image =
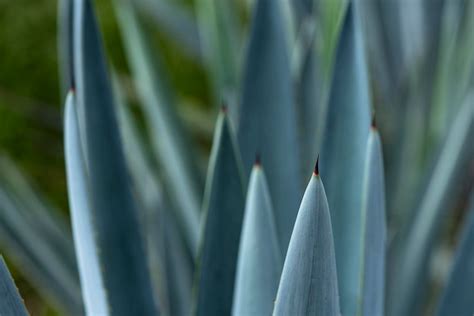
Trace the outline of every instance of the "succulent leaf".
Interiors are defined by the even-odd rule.
[[[21,297],[16,286],[15,285],[11,275],[2,256],[0,256],[0,298],[1,296],[0,305],[0,315],[23,316],[27,316],[28,314]]]
[[[273,314],[274,316],[293,315],[297,316],[308,315],[326,315],[335,316],[340,315],[336,262],[330,213],[323,184],[318,174],[314,173],[309,182],[302,200],[291,238],[283,268]]]
[[[239,120],[238,139],[246,174],[250,174],[256,152],[261,153],[264,164],[266,168],[270,192],[275,210],[276,228],[283,256],[286,251],[297,212],[299,199],[301,198],[299,149],[297,135],[297,114],[294,104],[289,57],[280,6],[280,1],[266,0],[257,0],[255,4],[251,34],[245,63]]]
[[[198,257],[198,268],[195,289],[194,314],[199,315],[227,315],[231,313],[239,244],[245,204],[244,195],[244,188],[241,163],[240,158],[229,123],[227,115],[222,110],[218,119],[209,166],[204,204],[204,211],[202,221],[200,245]]]
[[[156,315],[157,311],[153,296],[143,242],[139,229],[135,202],[132,195],[117,124],[111,87],[108,76],[99,32],[90,0],[80,0],[75,2],[74,15],[74,66],[76,78],[79,129],[83,129],[85,153],[93,223],[96,234],[97,246],[110,312],[115,315]]]
[[[353,2],[348,5],[336,52],[332,84],[330,93],[326,125],[321,154],[322,177],[324,178],[331,215],[338,268],[338,279],[341,298],[341,313],[355,316],[360,296],[360,268],[362,252],[362,224],[361,220],[362,184],[367,141],[370,124],[370,103],[367,72],[363,45],[358,13]]]
[[[360,306],[360,315],[384,315],[385,277],[386,238],[387,232],[386,220],[384,172],[381,142],[378,132],[375,128],[372,128],[369,134],[364,172],[364,176],[362,201],[363,249],[361,270],[362,268],[362,276],[361,292],[362,300]]]
[[[70,211],[77,260],[78,262],[82,293],[86,312],[89,315],[109,315],[108,305],[99,262],[97,244],[95,240],[95,233],[93,229],[91,203],[89,195],[88,180],[86,172],[79,133],[74,92],[70,91],[67,96],[65,108],[65,151]]]
[[[467,220],[462,231],[459,245],[457,249],[450,275],[447,285],[442,296],[438,310],[438,315],[471,315],[474,311],[474,302],[471,295],[472,284],[474,284],[474,194],[471,194],[471,202],[467,214]]]
[[[159,163],[162,167],[163,177],[172,204],[176,209],[179,222],[191,250],[195,255],[197,248],[199,221],[199,209],[200,201],[198,188],[200,183],[199,175],[187,137],[178,119],[176,111],[176,105],[156,54],[152,54],[146,35],[140,24],[132,2],[122,0],[115,3],[129,63],[132,69],[138,94],[145,114],[146,124],[149,129],[152,142],[152,147]]]
[[[234,293],[233,315],[271,315],[274,304],[282,267],[282,258],[277,238],[273,209],[263,168],[260,164],[256,163],[251,174],[248,190],[241,236]]]
[[[459,177],[468,167],[474,156],[474,148],[471,144],[474,134],[474,95],[470,94],[464,101],[454,120],[437,156],[431,173],[427,179],[426,186],[417,207],[414,220],[405,227],[402,227],[402,233],[394,247],[398,252],[394,252],[398,256],[390,259],[389,274],[392,278],[389,294],[389,309],[390,315],[406,314],[419,308],[420,302],[417,298],[422,294],[426,281],[428,260],[432,251],[434,243],[440,229],[443,217],[456,194],[457,187],[456,182]]]

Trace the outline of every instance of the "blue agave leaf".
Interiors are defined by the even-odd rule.
[[[364,172],[362,205],[363,245],[362,282],[361,289],[362,301],[360,305],[361,315],[384,315],[385,276],[386,238],[387,232],[385,206],[385,191],[384,172],[381,141],[377,130],[373,127],[369,134]]]
[[[467,220],[461,233],[460,243],[455,256],[454,262],[446,288],[441,299],[437,314],[441,316],[444,315],[472,315],[474,311],[474,302],[472,299],[472,284],[474,284],[474,194],[471,194],[471,200],[470,207],[467,213]]]
[[[151,137],[154,152],[159,161],[166,186],[165,188],[169,193],[170,201],[178,213],[179,222],[191,250],[195,254],[197,248],[199,221],[199,207],[200,203],[199,190],[200,179],[195,178],[199,173],[195,164],[195,160],[183,129],[178,119],[173,98],[163,75],[160,65],[155,56],[151,54],[151,50],[136,15],[133,4],[129,1],[115,1],[125,46],[136,82],[137,91],[142,103]]]
[[[79,282],[73,248],[73,243],[67,227],[67,223],[47,202],[42,200],[12,162],[6,157],[0,156],[0,241],[3,249],[20,270],[45,297],[56,305],[62,311],[69,314],[79,314],[83,313],[82,309]]]
[[[256,152],[260,153],[265,164],[269,183],[270,194],[275,208],[275,215],[277,232],[283,254],[285,255],[298,207],[298,202],[301,196],[299,173],[299,150],[296,125],[297,115],[293,97],[291,74],[284,29],[278,1],[266,0],[257,0],[255,6],[252,27],[252,31],[246,58],[245,73],[242,84],[242,95],[239,121],[238,138],[246,174],[250,173]]]
[[[362,250],[362,238],[361,205],[363,173],[367,141],[370,124],[370,104],[367,72],[361,32],[357,13],[354,9],[354,5],[350,3],[348,7],[340,36],[336,54],[333,78],[329,100],[327,120],[321,154],[322,175],[325,180],[332,221],[338,269],[338,279],[341,298],[341,309],[343,314],[354,315],[357,311],[358,302],[360,298],[360,269]]]
[[[209,166],[204,205],[204,210],[198,259],[198,268],[195,288],[197,292],[195,297],[194,308],[195,315],[229,315],[231,312],[238,252],[244,208],[244,189],[240,158],[226,114],[222,112],[218,119]]]
[[[472,75],[474,64],[474,58],[472,52],[472,48],[474,44],[474,35],[471,30],[474,28],[474,4],[468,1],[464,2],[460,1],[456,2],[447,1],[443,11],[443,15],[440,44],[440,50],[436,75],[434,83],[433,96],[433,104],[430,117],[430,136],[437,141],[442,140],[442,136],[448,130],[449,126],[457,111],[462,103],[463,98],[472,86]]]
[[[276,232],[273,209],[264,172],[259,162],[253,168],[247,193],[247,197],[239,251],[235,289],[234,294],[233,315],[271,315],[278,286],[282,265],[282,258]]]
[[[109,314],[105,290],[99,262],[97,244],[95,240],[95,233],[91,217],[92,215],[89,193],[88,182],[79,133],[74,92],[70,91],[67,97],[65,109],[65,121],[64,125],[65,135],[65,151],[69,201],[71,218],[76,254],[78,262],[82,292],[85,308],[88,315],[105,315]]]
[[[0,315],[23,316],[27,316],[28,314],[23,302],[6,265],[2,256],[0,256],[0,298],[1,296],[0,305]]]
[[[199,59],[203,54],[201,50],[201,46],[198,26],[192,13],[176,1],[170,0],[134,0],[140,10],[152,18],[160,29],[164,31],[164,35],[166,35],[177,44],[183,48],[183,52],[187,54],[192,58]]]
[[[431,173],[427,179],[427,184],[417,207],[414,220],[407,226],[402,228],[402,233],[395,246],[394,257],[390,260],[389,273],[391,277],[388,296],[389,310],[390,315],[409,314],[419,308],[420,297],[424,294],[423,290],[426,283],[428,261],[441,225],[443,216],[453,201],[458,189],[457,180],[468,167],[474,156],[474,148],[470,145],[474,135],[474,95],[470,94],[465,100],[455,118],[448,134],[443,142]]]
[[[325,315],[336,316],[340,314],[335,254],[330,214],[323,184],[319,176],[315,173],[310,180],[303,197],[289,245],[281,277],[273,315],[277,316],[284,315]]]
[[[132,195],[114,110],[113,98],[103,54],[101,41],[91,3],[87,0],[75,1],[74,16],[74,65],[77,87],[77,97],[79,128],[83,130],[85,150],[92,216],[103,278],[111,313],[118,315],[155,315],[157,311],[153,297],[148,268],[144,250],[142,237],[139,230],[136,207]]]
[[[215,98],[218,103],[222,97],[229,98],[233,101],[231,97],[235,97],[238,80],[238,73],[241,47],[241,39],[236,11],[237,11],[237,5],[235,0],[224,1],[214,0],[197,0],[196,5],[201,41],[205,62],[209,70],[214,86]],[[230,117],[235,120],[237,113],[236,102],[228,102],[228,108]]]
[[[131,112],[123,94],[117,78],[115,78],[114,84],[119,122],[128,165],[130,169],[136,193],[139,197],[143,207],[141,212],[142,224],[147,229],[148,248],[151,271],[160,304],[160,310],[166,315],[188,315],[191,303],[191,291],[194,260],[177,225],[176,220],[168,206],[160,183],[155,175],[154,169],[150,158],[138,129],[137,123]]]
[[[73,5],[72,0],[59,0],[58,3],[58,48],[59,70],[59,74],[61,86],[61,97],[65,98],[69,88],[70,88],[73,76],[73,42]]]

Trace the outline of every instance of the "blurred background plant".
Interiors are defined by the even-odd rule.
[[[465,219],[468,197],[474,182],[474,145],[466,140],[473,139],[472,102],[462,107],[473,86],[474,48],[474,2],[439,0],[387,1],[368,0],[359,2],[369,73],[370,95],[383,141],[387,190],[387,211],[390,247],[388,275],[415,283],[396,285],[421,293],[416,297],[425,313],[432,313],[448,277],[454,251]],[[67,38],[64,33],[68,1],[0,1],[0,210],[2,214],[0,229],[0,248],[14,268],[14,278],[32,315],[52,315],[69,311],[66,306],[80,305],[80,294],[69,225],[63,142],[62,108],[69,85],[64,57]],[[201,0],[135,0],[151,49],[151,57],[169,82],[179,117],[190,132],[193,142],[198,143],[197,167],[203,175],[208,161],[217,110],[222,99],[229,103],[229,117],[235,121],[240,95],[242,73],[254,0],[221,2]],[[290,57],[297,104],[315,103],[314,110],[301,118],[300,125],[309,135],[300,141],[308,147],[309,154],[301,156],[304,180],[322,142],[322,133],[336,50],[346,5],[344,0],[281,0],[282,16]],[[140,108],[142,92],[134,85],[131,73],[137,68],[136,35],[126,10],[118,8],[119,1],[96,0],[95,5],[109,63],[114,71],[116,80],[141,133],[150,126],[150,113]],[[426,251],[421,263],[415,265],[429,272],[421,281],[417,278],[420,271],[411,271],[412,275],[389,270],[397,266],[400,253],[419,251]],[[421,248],[403,249],[405,235],[409,241],[419,241]],[[161,175],[164,171],[154,164],[155,171]],[[59,297],[62,288],[71,291]],[[10,231],[11,227],[18,229],[18,235]],[[306,82],[318,84],[306,88]],[[143,140],[153,145],[154,139]],[[421,232],[414,235],[412,227]],[[61,275],[56,269],[66,269]],[[423,291],[416,287],[423,283]]]

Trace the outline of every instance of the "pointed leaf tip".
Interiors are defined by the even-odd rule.
[[[257,152],[256,155],[254,166],[259,167],[261,167],[261,158],[260,153]]]
[[[319,154],[318,154],[316,162],[313,173],[315,176],[319,176]]]
[[[228,111],[228,107],[226,103],[222,103],[221,108],[221,113],[225,114],[226,115]]]
[[[376,118],[375,113],[372,114],[371,127],[373,129],[377,129]]]

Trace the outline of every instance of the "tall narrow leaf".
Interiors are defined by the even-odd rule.
[[[474,300],[472,300],[472,284],[474,284],[474,194],[471,194],[471,201],[467,216],[468,217],[463,230],[459,247],[458,247],[447,286],[442,297],[438,312],[438,315],[471,315],[474,311]]]
[[[2,249],[21,271],[39,291],[39,293],[66,314],[83,314],[79,280],[74,253],[74,246],[66,222],[51,205],[42,199],[38,193],[16,167],[14,163],[4,156],[0,156],[0,241]]]
[[[315,173],[311,178],[304,194],[293,231],[287,253],[279,286],[273,315],[277,316],[290,315],[329,315],[333,316],[340,315],[335,253],[330,214],[323,184],[319,176]]]
[[[338,269],[338,279],[341,298],[341,310],[344,315],[355,315],[357,311],[357,303],[360,298],[360,268],[362,249],[361,201],[363,172],[367,140],[370,124],[370,102],[368,90],[368,79],[360,25],[355,5],[351,2],[347,9],[336,53],[333,78],[328,107],[327,120],[321,154],[322,175],[325,180],[332,221]]]
[[[196,0],[196,7],[200,30],[201,45],[203,49],[203,55],[214,85],[214,91],[219,95],[215,95],[216,101],[220,102],[222,97],[234,97],[236,92],[237,87],[241,39],[239,34],[238,23],[237,4],[235,0],[222,1],[218,0]],[[238,113],[235,102],[229,102],[229,114],[231,119],[235,119]]]
[[[198,274],[195,286],[196,293],[194,305],[194,311],[198,316],[229,315],[231,312],[238,252],[244,208],[244,187],[242,178],[240,157],[229,125],[229,121],[225,113],[221,113],[218,119],[209,166],[204,207],[198,264]]]
[[[156,177],[152,163],[147,151],[136,122],[127,103],[116,78],[114,87],[121,132],[127,159],[136,193],[140,197],[142,224],[146,227],[148,243],[148,251],[152,277],[160,304],[160,311],[166,315],[188,315],[191,303],[191,293],[194,259],[176,223],[176,218],[167,205],[166,198],[162,191],[161,184]]]
[[[238,260],[233,309],[233,315],[271,315],[278,286],[282,265],[282,258],[277,238],[272,205],[265,176],[261,165],[257,162],[252,172],[248,189]]]
[[[362,245],[363,249],[362,260],[362,300],[360,305],[361,315],[384,315],[385,273],[386,239],[387,233],[385,207],[385,192],[384,173],[381,143],[378,131],[373,127],[369,134],[364,172],[363,194],[362,201],[362,225],[363,241]]]
[[[6,265],[2,256],[0,256],[0,315],[23,316],[27,316],[28,314],[25,307],[22,299],[17,289]]]
[[[196,166],[191,147],[186,140],[186,135],[178,119],[176,111],[176,105],[165,78],[159,61],[149,46],[145,33],[142,29],[134,8],[133,3],[128,0],[121,0],[115,2],[125,46],[136,83],[136,87],[144,109],[146,122],[149,128],[154,152],[159,161],[166,184],[165,188],[169,193],[170,198],[178,213],[178,217],[191,251],[195,254],[197,247],[199,220],[199,209],[200,201],[198,188],[200,183]]]
[[[85,153],[91,202],[92,218],[97,238],[98,250],[110,311],[113,315],[153,315],[157,313],[152,291],[147,263],[144,250],[142,237],[140,233],[135,205],[130,189],[130,185],[122,149],[114,110],[113,99],[102,49],[100,37],[90,0],[79,0],[75,2],[74,19],[74,66],[76,74],[79,128],[84,129],[85,141]]]
[[[442,223],[442,219],[452,202],[458,189],[457,180],[462,173],[467,169],[474,156],[474,148],[471,144],[474,134],[474,95],[470,94],[465,100],[455,118],[449,132],[446,136],[427,182],[424,192],[421,197],[413,220],[407,227],[403,227],[403,232],[398,241],[396,252],[397,256],[388,261],[390,270],[388,275],[392,277],[389,294],[389,309],[390,315],[406,314],[417,310],[420,306],[420,301],[416,299],[423,294],[423,290],[426,283],[428,261],[435,241]]]
[[[95,233],[91,217],[91,209],[88,184],[78,127],[74,92],[70,91],[67,97],[65,109],[65,122],[64,126],[65,134],[65,152],[67,173],[68,191],[71,218],[76,254],[78,262],[82,293],[83,298],[86,311],[88,315],[108,315],[108,305],[99,263],[97,244],[95,240]]]
[[[284,27],[284,23],[279,6],[280,2],[271,0],[257,0],[255,4],[251,35],[246,58],[243,81],[238,134],[238,138],[246,174],[250,173],[256,152],[261,153],[267,171],[270,193],[274,203],[277,232],[283,255],[286,252],[301,195],[299,176],[299,149],[297,139],[296,118],[296,110],[294,104],[291,75]]]

